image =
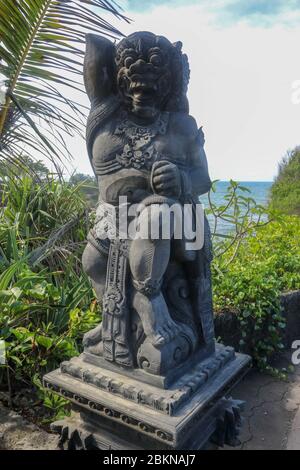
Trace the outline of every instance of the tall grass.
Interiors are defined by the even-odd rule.
[[[12,387],[17,386],[19,381],[31,383],[35,376],[55,367],[63,360],[79,353],[82,335],[99,322],[99,313],[89,281],[82,271],[80,261],[89,224],[89,217],[79,185],[71,185],[65,182],[57,181],[52,175],[38,181],[33,176],[25,175],[20,177],[0,175],[1,185],[0,226],[0,338],[6,342],[8,368]],[[2,382],[6,381],[6,375],[2,373]]]

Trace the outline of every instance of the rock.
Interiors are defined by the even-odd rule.
[[[300,290],[283,293],[281,296],[281,300],[282,312],[287,324],[285,332],[285,344],[287,348],[290,348],[292,344],[295,340],[300,340]]]
[[[296,340],[300,340],[300,290],[284,293],[280,296],[280,300],[283,316],[286,321],[286,328],[284,331],[284,337],[283,341],[287,349],[291,349],[292,343]],[[221,339],[224,344],[231,346],[238,350],[239,350],[239,342],[242,338],[242,333],[239,321],[236,314],[232,312],[222,312],[215,315],[215,323],[216,337]],[[243,348],[243,352],[250,353],[246,344]]]

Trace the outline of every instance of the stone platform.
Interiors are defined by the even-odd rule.
[[[234,445],[238,444],[238,435],[241,422],[240,412],[242,407],[242,402],[228,398],[232,389],[248,371],[251,365],[251,359],[247,356],[235,353],[232,348],[216,345],[216,352],[208,358],[191,366],[188,371],[166,389],[161,384],[149,385],[151,374],[137,376],[123,373],[120,368],[116,371],[93,364],[83,355],[62,364],[60,369],[50,373],[44,377],[45,386],[70,400],[76,413],[73,417],[54,424],[53,429],[61,434],[60,444],[62,448],[127,450],[134,449],[200,449],[206,447],[209,441],[221,446],[225,444]]]

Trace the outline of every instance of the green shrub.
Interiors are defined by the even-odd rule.
[[[20,381],[30,381],[36,373],[41,375],[48,370],[55,368],[62,361],[78,354],[80,350],[80,342],[84,333],[95,326],[99,320],[99,315],[95,304],[92,300],[90,287],[86,279],[82,276],[76,279],[68,268],[64,273],[55,273],[45,270],[39,273],[33,272],[25,263],[20,265],[12,277],[6,269],[0,278],[0,323],[1,335],[7,344],[7,359],[14,372],[14,378]],[[4,285],[3,278],[10,287],[3,290]]]
[[[10,385],[12,391],[22,383],[33,385],[41,397],[43,388],[36,387],[44,373],[57,367],[60,362],[80,353],[82,335],[100,322],[100,314],[90,283],[81,268],[81,256],[89,223],[85,201],[81,193],[80,186],[57,181],[51,175],[38,182],[29,176],[24,175],[19,178],[11,177],[2,179],[1,188],[2,203],[0,207],[0,338],[6,342],[8,375],[4,367],[0,368],[2,372],[2,384]],[[56,415],[62,402],[45,391],[45,399],[48,407],[52,402]]]
[[[269,360],[274,354],[282,349],[282,336],[285,326],[285,322],[281,314],[279,299],[282,291],[300,289],[300,218],[287,216],[277,221],[272,222],[248,234],[243,240],[235,257],[231,258],[235,248],[234,246],[224,253],[220,258],[216,258],[213,265],[214,285],[214,303],[216,314],[225,311],[229,311],[237,315],[241,331],[241,349],[251,353],[258,366],[265,369],[270,369]],[[228,260],[232,260],[228,265]]]
[[[287,214],[291,214],[300,215],[300,149],[299,146],[285,156],[279,166],[279,173],[271,189],[271,206]]]

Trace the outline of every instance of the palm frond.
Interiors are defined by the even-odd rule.
[[[5,101],[0,110],[0,158],[15,156],[27,149],[35,154],[37,151],[55,161],[69,154],[64,137],[82,131],[85,113],[85,109],[80,102],[80,94],[83,90],[82,73],[85,35],[88,31],[114,38],[118,38],[123,34],[98,13],[104,12],[122,20],[129,21],[121,12],[120,7],[112,0],[0,0],[0,73],[7,87]]]

